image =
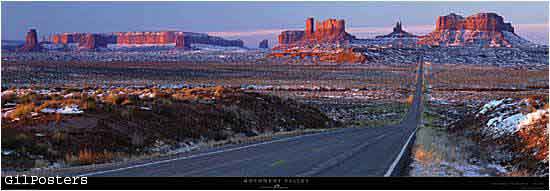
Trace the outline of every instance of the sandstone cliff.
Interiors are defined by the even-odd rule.
[[[386,35],[375,36],[377,37],[375,38],[411,38],[418,37],[414,35],[403,30],[402,28],[402,24],[401,22],[397,22],[395,26],[393,27],[393,31],[390,33]]]
[[[219,46],[229,46],[244,47],[244,44],[242,40],[229,40],[218,37],[210,36],[205,34],[188,32],[168,31],[163,31],[159,32],[127,32],[105,33],[96,34],[90,33],[69,33],[55,34],[50,36],[51,41],[55,44],[71,44],[73,43],[78,44],[78,48],[87,49],[105,48],[108,44],[121,45],[160,45],[175,44],[176,48],[189,48],[191,44],[207,44]]]
[[[439,46],[471,46],[494,47],[503,47],[522,46],[531,43],[520,37],[514,33],[514,29],[510,23],[505,23],[503,18],[495,13],[479,13],[465,18],[456,14],[452,13],[445,16],[441,16],[437,18],[435,30],[427,35],[420,37],[418,44],[422,45]]]
[[[267,49],[269,48],[268,41],[269,40],[265,39],[261,41],[260,40],[259,47],[261,49]]]
[[[345,31],[345,20],[330,19],[320,22],[316,22],[314,25],[314,19],[309,17],[306,21],[306,26],[304,31],[283,31],[278,37],[278,46],[275,48],[283,48],[291,46],[303,46],[319,44],[328,43],[333,43],[337,44],[344,43],[349,43],[350,39],[351,40],[356,38]]]
[[[287,46],[293,44],[295,44],[303,40],[304,34],[305,34],[304,31],[283,31],[278,37],[279,46]]]
[[[165,44],[174,43],[175,41],[175,32],[167,31],[163,31],[161,32],[118,32],[113,34],[116,36],[116,44],[123,44],[121,45],[128,44]]]
[[[345,63],[354,64],[361,63],[365,63],[368,61],[368,57],[361,52],[364,52],[360,50],[356,50],[352,48],[348,48],[344,49],[339,49],[333,52],[325,52],[305,51],[289,49],[279,52],[273,52],[266,56],[269,58],[274,58],[297,59],[301,60],[306,59],[310,59],[317,63],[319,62],[336,63],[342,64]]]
[[[181,33],[176,33],[175,42],[176,40],[176,48],[180,49],[189,48],[190,48],[190,47],[189,43],[185,43],[185,41],[184,34],[180,32]]]
[[[19,50],[23,51],[39,51],[40,49],[40,47],[37,38],[37,34],[36,29],[30,29],[27,33],[25,38],[25,42],[24,46]]]

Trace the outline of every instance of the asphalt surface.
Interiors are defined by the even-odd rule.
[[[275,139],[271,141],[246,145],[237,145],[195,153],[171,159],[161,160],[115,168],[88,172],[79,174],[83,176],[214,176],[362,176],[381,176],[388,175],[389,171],[395,170],[395,161],[399,158],[406,143],[413,144],[410,140],[420,121],[422,106],[421,101],[422,97],[423,67],[420,63],[417,72],[417,81],[413,104],[400,124],[391,126],[359,128],[349,128],[314,134],[303,135],[295,137]]]

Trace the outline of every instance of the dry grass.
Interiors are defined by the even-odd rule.
[[[485,66],[487,67],[460,65],[432,65],[432,73],[433,75],[431,83],[434,88],[463,88],[467,87],[472,88],[544,88],[544,87],[548,88],[548,70],[533,70],[509,68],[495,67]]]
[[[109,162],[113,161],[118,154],[108,151],[105,150],[101,152],[96,152],[89,149],[82,149],[84,150],[80,150],[76,156],[68,152],[65,156],[65,163],[68,164],[77,164],[81,165],[94,164]]]
[[[17,105],[15,110],[11,113],[10,114],[10,118],[14,119],[15,118],[22,118],[27,116],[35,109],[35,105],[34,103],[31,103],[27,104],[21,104]]]

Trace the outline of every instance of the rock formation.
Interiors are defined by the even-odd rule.
[[[185,42],[184,34],[182,33],[176,33],[175,40],[176,44],[176,48],[180,49],[189,48],[190,48],[190,45],[189,44]]]
[[[262,49],[268,49],[269,48],[268,41],[269,40],[266,39],[262,40],[259,44],[259,48]]]
[[[283,48],[291,46],[304,46],[317,44],[332,43],[338,44],[345,43],[349,43],[349,41],[356,38],[345,31],[345,20],[329,19],[322,22],[316,22],[314,25],[314,19],[309,17],[306,21],[306,26],[304,31],[283,31],[278,37],[278,48]]]
[[[348,63],[352,64],[361,63],[365,63],[368,61],[368,57],[364,54],[363,55],[364,50],[360,50],[353,48],[346,48],[344,49],[340,49],[334,52],[326,52],[318,51],[320,52],[306,51],[302,51],[294,49],[288,49],[283,51],[279,51],[273,52],[267,55],[268,58],[277,58],[282,59],[280,58],[291,59],[298,59],[302,60],[305,59],[309,59],[317,63],[319,62],[336,63],[341,63],[339,64]]]
[[[438,16],[436,23],[436,27],[434,31],[425,36],[420,37],[418,44],[422,45],[439,46],[471,46],[494,47],[503,47],[522,46],[530,43],[526,40],[520,37],[514,33],[514,29],[510,23],[505,23],[502,17],[495,13],[479,13],[465,18],[456,14],[452,13],[445,16]]]
[[[243,41],[239,39],[235,40],[229,40],[219,37],[212,36],[200,33],[184,32],[183,32],[185,39],[185,43],[188,44],[207,44],[219,46],[240,47],[244,47],[244,43]]]
[[[416,36],[403,30],[402,28],[402,24],[399,20],[394,27],[392,32],[386,35],[375,36],[377,37],[375,38],[411,38],[416,37]]]
[[[287,46],[293,44],[295,44],[303,40],[304,35],[304,31],[283,31],[278,37],[279,46]]]
[[[314,18],[313,18],[309,17],[311,18],[306,19],[306,28],[305,30],[306,38],[313,38],[314,34],[314,28],[315,24],[314,23]]]
[[[455,30],[467,30],[490,31],[503,31],[514,32],[514,30],[510,23],[505,23],[502,17],[495,13],[480,13],[464,18],[462,16],[452,13],[446,16],[438,16],[436,24],[436,31]]]
[[[86,36],[84,40],[84,43],[78,45],[81,47],[87,49],[93,49],[97,48],[96,43],[96,38],[94,34],[86,34]]]
[[[24,45],[21,49],[21,51],[38,51],[40,50],[40,46],[38,43],[37,34],[36,29],[30,29],[27,33],[25,39],[25,43]]]
[[[229,46],[244,47],[244,44],[242,40],[229,40],[204,34],[188,32],[166,31],[159,32],[127,32],[105,33],[96,34],[90,33],[69,33],[55,34],[49,37],[54,44],[78,44],[78,48],[87,49],[105,48],[108,44],[121,45],[162,45],[175,44],[176,48],[190,48],[190,44],[207,44],[219,46]]]
[[[116,42],[116,38],[112,35],[98,34],[87,33],[83,35],[75,35],[79,37],[75,39],[75,42],[78,43],[79,48],[84,49],[96,49],[102,47],[107,47],[108,44],[111,44]]]
[[[119,44],[123,45],[136,44],[165,44],[174,43],[175,41],[175,33],[173,32],[163,31],[161,32],[118,32],[114,34],[116,37],[116,43]]]

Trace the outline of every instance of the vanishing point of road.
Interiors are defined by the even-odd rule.
[[[408,149],[413,143],[415,134],[421,118],[422,107],[423,61],[419,58],[418,65],[414,98],[406,115],[399,124],[380,127],[352,128],[346,128],[314,134],[309,134],[292,137],[274,139],[270,141],[243,145],[236,145],[192,153],[174,158],[140,163],[109,169],[97,169],[93,171],[82,172],[72,175],[91,176],[226,176],[355,176],[398,176],[406,163],[402,162],[409,156]]]

